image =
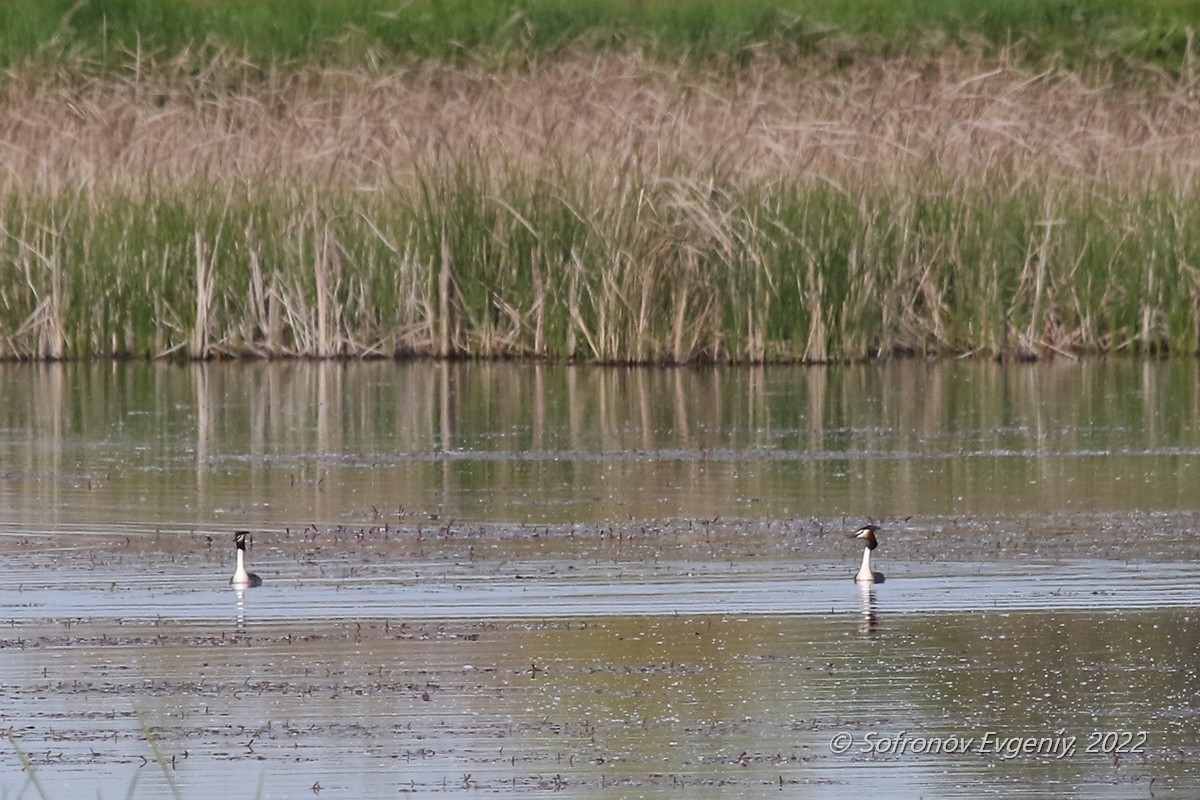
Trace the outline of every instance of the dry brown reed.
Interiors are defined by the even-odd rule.
[[[908,182],[912,173],[937,169],[969,181],[1018,184],[1032,174],[1055,172],[1075,181],[1123,182],[1162,179],[1185,189],[1194,185],[1200,164],[1200,98],[1193,81],[1149,73],[1132,88],[1109,88],[1060,71],[1032,75],[1005,61],[959,54],[936,60],[880,60],[837,70],[762,61],[733,73],[674,69],[630,55],[555,62],[529,72],[494,73],[429,64],[385,74],[353,73],[306,68],[245,78],[238,63],[214,64],[197,76],[180,67],[143,70],[127,78],[61,79],[9,78],[0,112],[0,172],[9,191],[144,187],[146,181],[282,182],[381,191],[416,180],[419,170],[458,154],[475,153],[504,165],[584,164],[600,183],[619,182],[630,174],[753,182],[786,180],[827,181],[847,189],[855,183]]]
[[[1140,218],[1145,197],[1200,195],[1200,94],[1194,79],[1151,72],[1110,83],[1057,70],[1034,74],[1005,59],[958,52],[936,59],[867,60],[844,68],[758,59],[749,68],[666,67],[631,54],[557,60],[524,71],[491,72],[429,63],[388,73],[259,69],[232,60],[157,66],[120,78],[10,75],[0,104],[0,201],[45,205],[77,226],[101,225],[106,197],[138,198],[159,214],[195,225],[189,242],[142,252],[137,236],[122,229],[104,258],[163,266],[126,274],[78,314],[83,279],[64,279],[64,259],[88,259],[89,233],[64,254],[56,227],[5,227],[12,266],[27,277],[3,288],[0,312],[14,308],[0,340],[0,355],[60,358],[80,354],[554,356],[604,361],[827,360],[902,352],[1017,352],[1024,355],[1200,343],[1200,274],[1189,273],[1195,243],[1186,220],[1174,224],[1167,267],[1140,269],[1124,242],[1146,243],[1139,227],[1181,217],[1180,206],[1154,209],[1155,223]],[[425,216],[379,220],[379,197],[425,198]],[[286,216],[257,224],[252,210],[228,215],[231,197],[267,197]],[[158,211],[160,197],[177,204],[191,186],[207,189],[194,208]],[[1094,197],[1111,217],[1082,225]],[[189,280],[167,272],[190,249]]]

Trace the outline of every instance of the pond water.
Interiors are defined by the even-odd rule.
[[[1009,364],[907,362],[834,368],[641,369],[393,362],[0,366],[0,706],[0,797],[360,798],[557,792],[566,796],[1043,797],[1193,797],[1200,791],[1200,369],[1195,361],[1106,361]],[[862,548],[846,535],[868,519],[882,525],[875,563],[887,582],[862,588],[850,581]],[[252,531],[249,561],[264,586],[234,590],[232,531]]]

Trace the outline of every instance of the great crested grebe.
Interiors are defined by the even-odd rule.
[[[871,567],[871,552],[879,545],[875,533],[880,527],[873,524],[868,524],[849,535],[853,538],[860,539],[864,542],[863,558],[860,568],[854,578],[855,582],[863,584],[882,583],[886,579],[882,573],[873,571]]]
[[[259,575],[247,571],[245,564],[246,539],[249,533],[248,531],[237,531],[234,535],[236,550],[236,569],[230,580],[231,584],[238,588],[262,586],[262,580]]]

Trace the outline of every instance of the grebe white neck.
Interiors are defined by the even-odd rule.
[[[864,546],[862,563],[859,570],[855,576],[855,581],[862,583],[874,583],[876,580],[875,574],[871,568],[871,550]]]
[[[247,570],[245,564],[245,532],[239,532],[235,534],[236,562],[235,571],[230,580],[231,584],[240,588],[261,586],[263,580],[257,575]]]
[[[236,566],[233,578],[233,582],[238,583],[238,582],[249,583],[249,574],[245,566],[245,552],[243,548],[239,547],[236,551]]]

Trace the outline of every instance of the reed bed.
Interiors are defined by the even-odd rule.
[[[0,6],[0,70],[33,62],[53,69],[84,54],[101,70],[120,71],[142,63],[227,51],[252,64],[305,63],[357,70],[369,63],[395,65],[428,59],[459,64],[484,64],[503,69],[533,67],[568,53],[634,52],[671,62],[747,65],[763,54],[803,59],[833,54],[840,61],[921,53],[936,55],[969,42],[989,52],[1012,50],[1028,65],[1062,63],[1076,70],[1135,62],[1174,72],[1190,52],[1200,4],[1195,0],[1052,2],[981,3],[976,0],[926,0],[920,3],[882,3],[877,0],[707,0],[701,3],[669,0],[493,0],[265,0],[8,0]]]
[[[960,50],[938,58],[834,61],[758,58],[745,69],[674,67],[627,52],[559,58],[531,69],[498,71],[429,61],[389,69],[260,68],[225,55],[152,64],[125,74],[11,75],[0,110],[0,355],[11,358],[364,356],[515,357],[654,363],[848,360],[917,353],[1031,357],[1120,351],[1196,353],[1200,346],[1200,123],[1194,77],[1145,70],[1136,81],[1088,79],[1058,68],[1036,73],[1005,57]]]

